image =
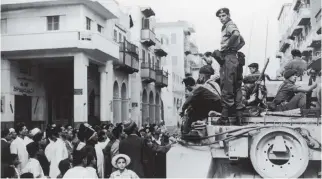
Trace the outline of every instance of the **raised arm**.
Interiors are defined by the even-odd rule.
[[[317,83],[316,83],[311,86],[304,87],[300,87],[295,90],[295,92],[310,92],[317,87]]]

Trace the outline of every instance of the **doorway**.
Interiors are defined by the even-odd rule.
[[[32,101],[30,96],[23,96],[15,95],[15,101],[14,116],[15,114],[14,120],[15,126],[17,123],[24,122],[27,127],[30,128],[31,126],[31,119],[32,105]]]

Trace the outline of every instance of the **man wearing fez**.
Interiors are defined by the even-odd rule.
[[[220,83],[222,95],[222,117],[218,120],[218,124],[226,124],[228,121],[229,114],[236,112],[237,124],[240,123],[244,107],[245,107],[242,102],[242,93],[241,89],[242,81],[243,77],[242,77],[244,61],[244,55],[240,59],[241,53],[237,51],[239,51],[245,44],[244,40],[239,31],[236,25],[230,18],[230,13],[228,8],[220,8],[216,13],[216,15],[219,19],[223,25],[221,31],[221,57],[222,59],[220,73]]]
[[[182,111],[180,114],[182,117],[187,109],[188,120],[184,122],[182,134],[188,135],[191,129],[191,124],[196,121],[204,119],[208,117],[208,113],[213,110],[219,112],[221,111],[220,94],[221,94],[219,85],[212,79],[209,78],[213,75],[214,71],[210,65],[206,65],[201,67],[199,71],[199,77],[197,81],[197,85],[193,89],[191,93],[184,103],[182,107]]]

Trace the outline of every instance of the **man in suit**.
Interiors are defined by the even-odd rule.
[[[131,120],[129,121],[124,122],[124,131],[128,136],[128,137],[120,142],[119,147],[119,153],[121,154],[125,154],[129,156],[131,160],[131,162],[128,167],[128,169],[133,170],[140,178],[144,178],[143,163],[143,143],[144,145],[142,138],[138,136],[138,128],[135,122]]]
[[[6,128],[1,131],[1,161],[2,165],[1,170],[1,178],[2,178],[6,177],[4,175],[5,167],[7,167],[10,163],[10,145],[9,141],[11,141],[11,134],[9,130],[9,129]]]

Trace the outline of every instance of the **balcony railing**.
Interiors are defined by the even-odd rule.
[[[138,47],[135,45],[126,40],[124,42],[120,42],[120,47],[119,58],[117,62],[117,63],[114,64],[115,68],[123,71],[130,74],[134,73],[139,71],[139,55]]]
[[[120,52],[124,52],[134,54],[132,55],[137,55],[138,57],[139,53],[139,50],[137,46],[133,44],[126,40],[123,41],[125,42],[120,42]]]
[[[50,50],[54,51],[58,49],[74,49],[90,51],[94,55],[99,51],[109,55],[115,58],[119,58],[119,46],[113,40],[106,37],[101,34],[92,32],[82,31],[57,31],[53,32],[36,33],[20,34],[11,34],[1,35],[1,49],[3,52],[10,51],[22,51],[45,50]]]
[[[154,51],[157,56],[162,57],[167,56],[167,52],[165,51],[164,46],[163,46],[158,38],[156,38],[156,45]]]
[[[144,81],[148,83],[153,82],[156,80],[156,74],[155,70],[154,65],[146,62],[142,62],[141,65],[141,75],[142,81]]]
[[[142,44],[143,44],[149,47],[156,44],[156,39],[155,35],[153,31],[149,29],[141,29],[141,40]]]
[[[279,46],[280,52],[285,52],[287,48],[291,45],[291,40],[289,39],[282,39],[282,41],[281,41]]]
[[[162,87],[160,88],[165,87],[169,86],[168,85],[168,79],[169,73],[165,71],[162,69],[157,69],[156,72],[156,85]]]
[[[318,33],[316,34],[321,34],[321,8],[318,13],[317,13],[315,17],[316,19],[316,25],[317,27],[315,31]]]

